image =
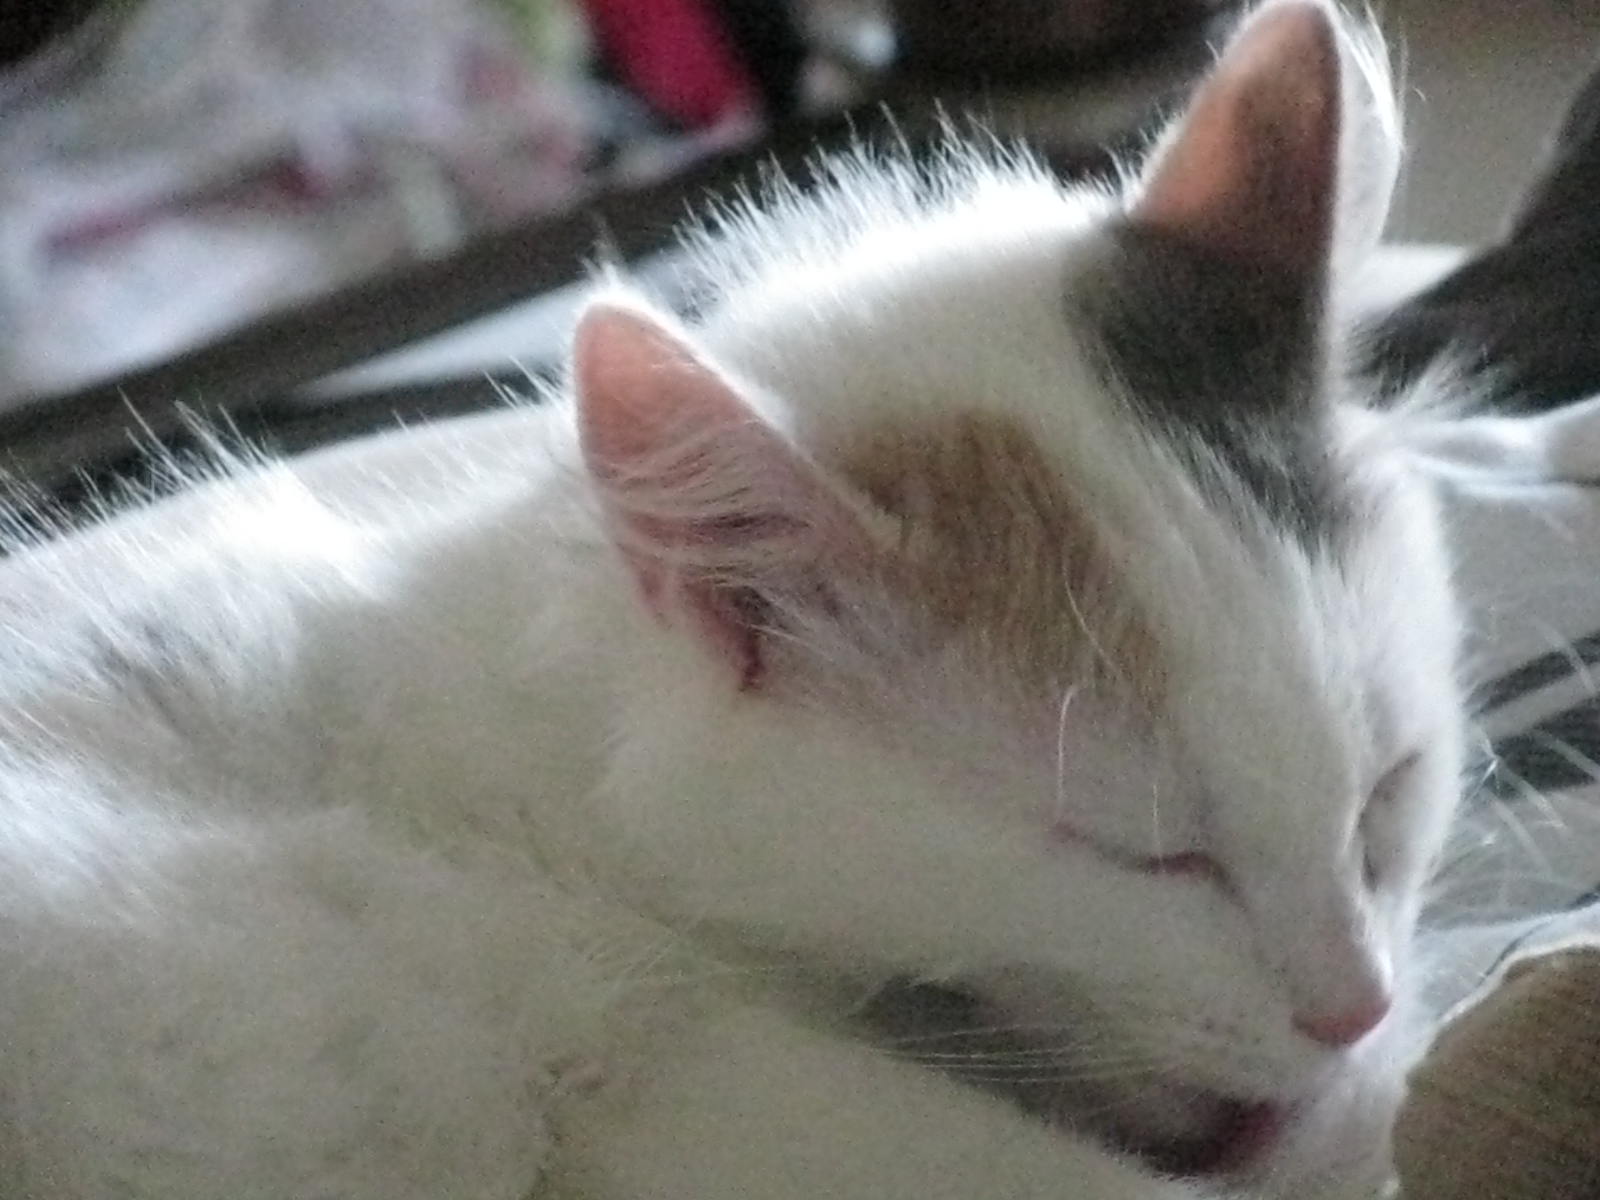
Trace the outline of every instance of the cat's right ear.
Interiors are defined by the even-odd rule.
[[[1329,267],[1337,215],[1342,96],[1340,42],[1331,12],[1316,0],[1273,0],[1249,17],[1195,95],[1185,116],[1155,153],[1128,213],[1135,225],[1169,235],[1221,257],[1295,274],[1321,277]]]
[[[763,619],[773,600],[809,590],[819,573],[864,552],[867,541],[858,513],[786,436],[762,418],[743,397],[740,386],[693,346],[687,333],[640,306],[601,300],[580,317],[574,336],[572,370],[584,462],[603,504],[614,539],[651,610],[669,622],[687,621],[714,655],[731,665],[741,688],[758,686],[763,674]]]

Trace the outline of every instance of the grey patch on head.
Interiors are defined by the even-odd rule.
[[[1109,233],[1105,258],[1073,282],[1067,301],[1087,321],[1103,373],[1150,427],[1190,463],[1201,486],[1219,492],[1218,465],[1236,480],[1270,520],[1312,548],[1334,545],[1349,515],[1331,460],[1321,282],[1217,256],[1157,232],[1123,224]]]

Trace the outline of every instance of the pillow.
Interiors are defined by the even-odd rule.
[[[1395,1151],[1404,1200],[1592,1200],[1600,1195],[1600,936],[1592,936],[1514,958],[1445,1025],[1425,1060],[1417,1067],[1395,1131]]]

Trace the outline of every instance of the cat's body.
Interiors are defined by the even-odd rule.
[[[1153,1200],[1189,1193],[1152,1165],[1292,1196],[1368,1194],[1383,1175],[1383,1128],[1407,1054],[1409,933],[1461,766],[1453,610],[1430,502],[1385,423],[1345,398],[1326,273],[1353,216],[1338,203],[1339,55],[1323,8],[1291,1],[1257,17],[1131,199],[1061,189],[1027,166],[954,155],[931,188],[900,168],[849,167],[843,186],[703,253],[716,289],[690,331],[613,285],[579,323],[570,396],[487,425],[497,450],[378,517],[346,518],[280,467],[205,486],[168,511],[30,550],[0,573],[0,1191],[33,1200],[365,1197],[1046,1197]],[[971,995],[971,1029],[877,1044],[853,1023],[881,989],[909,979]],[[1027,1091],[1052,1125],[977,1086]],[[966,1054],[984,1024],[1013,1040]]]

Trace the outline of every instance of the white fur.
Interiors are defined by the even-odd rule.
[[[1332,1004],[1363,971],[1394,976],[1404,1010],[1416,900],[1454,797],[1460,739],[1451,601],[1431,503],[1372,414],[1341,405],[1334,433],[1366,510],[1342,566],[1276,533],[1245,499],[1219,506],[1107,394],[1065,320],[1059,286],[1118,198],[1060,188],[1028,164],[954,152],[929,192],[904,168],[854,159],[819,200],[786,196],[699,255],[711,306],[690,337],[823,469],[866,421],[984,405],[1027,428],[1084,501],[1172,661],[1172,728],[1140,734],[1096,697],[1064,701],[1041,729],[969,657],[896,645],[901,596],[858,596],[876,641],[809,628],[820,658],[880,686],[853,708],[736,690],[696,637],[641,604],[579,458],[570,399],[495,419],[498,469],[460,468],[428,501],[357,519],[321,502],[285,467],[198,486],[168,509],[29,550],[0,569],[0,926],[0,1180],[7,1195],[43,1200],[161,1197],[597,1197],[1043,1197],[1160,1200],[1188,1192],[992,1098],[831,1030],[876,985],[900,975],[983,987],[1015,1017],[1057,1026],[1085,1063],[1127,1067],[1113,1103],[1162,1121],[1164,1079],[1299,1104],[1303,1119],[1255,1179],[1265,1195],[1364,1195],[1382,1180],[1384,1127],[1409,1050],[1405,1012],[1349,1054],[1320,1049],[1290,1028],[1294,1010]],[[1145,875],[1046,835],[1061,806],[1110,844],[1163,850],[1205,833],[1238,886]],[[1393,810],[1357,830],[1364,795],[1397,755],[1420,755]],[[1382,863],[1375,893],[1358,885],[1364,849]]]

